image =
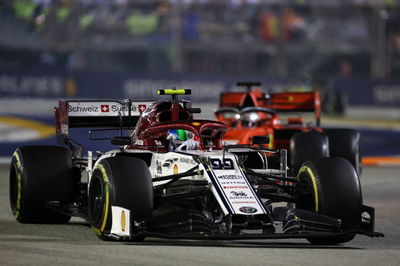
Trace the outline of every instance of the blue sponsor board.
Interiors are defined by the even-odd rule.
[[[236,81],[260,81],[267,88],[273,91],[289,90],[298,87],[298,84],[283,80],[256,76],[252,77],[230,76],[205,76],[189,74],[177,74],[173,73],[167,74],[132,73],[124,72],[77,72],[55,71],[26,71],[0,70],[0,95],[6,97],[57,98],[55,99],[75,98],[120,99],[124,98],[141,99],[155,99],[155,90],[174,87],[179,88],[192,89],[192,95],[187,97],[196,102],[217,102],[221,92],[234,90]],[[400,79],[381,80],[365,79],[336,79],[334,83],[334,90],[346,95],[350,105],[369,106],[400,107]]]
[[[360,129],[361,135],[361,151],[364,156],[400,156],[400,131],[396,130],[382,129],[375,129],[369,128],[371,129],[362,128],[364,129]]]
[[[22,71],[0,70],[0,95],[7,97],[55,98],[57,99],[66,98],[115,99],[129,98],[136,99],[155,99],[155,90],[175,87],[177,88],[192,89],[192,95],[187,97],[197,102],[217,102],[221,92],[231,90],[235,87],[235,83],[239,80],[258,80],[265,84],[278,84],[286,83],[276,80],[253,77],[239,77],[217,76],[211,77],[207,76],[183,74],[157,74],[117,72],[76,72],[54,71]]]
[[[359,79],[337,79],[334,86],[336,91],[340,92],[347,96],[348,101],[349,105],[358,106],[392,107],[400,107],[400,79],[381,80]]]

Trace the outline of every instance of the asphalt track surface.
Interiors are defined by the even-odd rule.
[[[3,168],[0,172],[0,265],[180,265],[323,265],[399,265],[400,259],[400,168],[396,167],[389,168],[365,167],[361,179],[363,191],[364,203],[376,208],[376,230],[385,233],[385,238],[371,238],[364,236],[358,236],[351,242],[335,246],[318,246],[309,244],[306,240],[220,241],[208,241],[168,240],[149,238],[140,243],[122,242],[105,242],[98,239],[92,231],[82,220],[75,218],[67,225],[42,225],[20,224],[13,219],[9,208],[8,195],[8,170]]]

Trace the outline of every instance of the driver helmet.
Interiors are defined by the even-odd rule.
[[[261,119],[259,114],[256,112],[250,112],[246,113],[241,116],[242,124],[245,128],[246,127],[252,128],[257,127],[257,126]]]
[[[191,131],[182,129],[170,129],[167,134],[168,148],[169,151],[173,151],[180,146],[186,142],[196,141],[197,143],[198,139]]]

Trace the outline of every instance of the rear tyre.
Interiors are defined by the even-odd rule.
[[[92,228],[99,238],[105,240],[114,240],[110,235],[112,224],[111,206],[116,206],[129,209],[131,213],[131,221],[135,221],[139,222],[147,219],[152,216],[153,206],[153,189],[151,176],[148,167],[144,161],[140,159],[131,157],[124,157],[105,158],[95,168],[92,175],[89,187],[89,217]],[[139,236],[137,237],[132,237],[132,241],[142,241],[144,237]],[[136,229],[131,227],[133,232]]]
[[[307,132],[301,132],[296,134],[291,138],[290,143],[290,153],[291,171],[292,175],[296,176],[298,172],[303,163],[311,159],[324,158],[329,157],[329,142],[327,137],[325,134],[315,130]]]
[[[324,131],[327,135],[329,139],[329,151],[331,157],[341,157],[346,159],[352,164],[356,171],[358,175],[361,175],[362,169],[360,150],[360,134],[358,131],[351,129],[325,129]]]
[[[57,224],[68,223],[71,217],[54,211],[47,208],[48,201],[58,201],[62,205],[71,202],[74,192],[74,182],[73,175],[72,158],[69,150],[61,146],[26,146],[17,149],[13,155],[10,168],[10,206],[13,214],[17,221],[21,223],[42,223]]]
[[[343,230],[347,230],[356,228],[360,226],[361,219],[362,199],[361,187],[358,176],[353,167],[345,158],[323,158],[308,161],[304,163],[299,172],[297,177],[300,186],[306,188],[307,193],[304,193],[297,198],[296,207],[302,209],[309,210],[341,220]],[[347,242],[353,239],[355,235],[349,235],[349,236],[329,238],[317,237],[307,238],[311,243],[318,244],[337,244]]]

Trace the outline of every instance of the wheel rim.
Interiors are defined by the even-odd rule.
[[[310,180],[307,178],[301,178],[301,176],[298,184],[302,189],[303,190],[297,199],[297,207],[306,210],[312,211],[316,211],[315,208],[315,203],[313,187]]]
[[[90,203],[91,208],[90,209],[90,213],[93,224],[94,224],[98,223],[101,219],[103,213],[104,203],[104,192],[103,185],[99,177],[94,177],[95,179],[92,184],[91,188],[90,199]]]

